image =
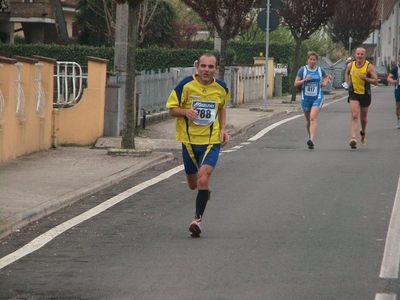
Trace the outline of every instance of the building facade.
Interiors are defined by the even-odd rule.
[[[23,35],[28,43],[67,43],[69,38],[74,35],[73,25],[76,14],[76,0],[1,0],[0,21],[0,34],[1,42],[6,43],[14,43],[14,35]]]
[[[399,55],[400,45],[400,24],[399,20],[400,14],[400,0],[380,0],[381,24],[380,28],[380,32],[379,53],[379,65],[384,66],[389,69],[390,68],[397,63],[397,56]]]

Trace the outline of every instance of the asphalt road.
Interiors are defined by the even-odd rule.
[[[203,237],[195,239],[190,237],[188,227],[194,212],[195,193],[187,188],[178,152],[176,161],[160,165],[116,185],[0,240],[3,253],[12,253],[24,245],[33,250],[32,239],[44,245],[0,270],[0,299],[183,299],[352,300],[365,299],[394,300],[399,292],[398,272],[389,272],[398,266],[398,259],[390,260],[384,265],[384,254],[394,257],[399,254],[387,248],[389,224],[398,195],[400,132],[396,127],[392,87],[380,86],[374,90],[374,99],[370,110],[366,146],[359,145],[357,150],[350,150],[349,108],[344,99],[324,107],[318,119],[319,126],[314,150],[308,150],[304,117],[294,115],[260,124],[233,141],[224,151],[212,179],[212,195],[203,220]],[[71,228],[65,231],[72,219]]]

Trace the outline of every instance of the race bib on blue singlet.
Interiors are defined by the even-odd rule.
[[[318,90],[318,84],[314,82],[308,82],[305,84],[304,93],[307,96],[313,96],[313,97],[317,96]]]
[[[193,101],[192,103],[192,107],[195,107],[198,113],[198,117],[197,118],[194,122],[194,124],[202,126],[206,126],[211,124],[215,122],[217,110],[217,103],[215,102],[201,101]]]

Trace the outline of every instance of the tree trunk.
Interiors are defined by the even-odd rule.
[[[292,75],[293,73],[293,79],[294,81],[296,77],[299,67],[299,63],[300,49],[302,41],[303,40],[296,40],[295,52],[294,57],[293,70]],[[292,86],[292,89],[291,102],[295,102],[296,101],[296,97],[297,91],[298,88],[294,86],[294,82],[293,80]]]
[[[124,126],[122,134],[122,141],[121,146],[125,149],[135,149],[135,144],[134,140],[136,128],[136,117],[137,117],[135,84],[136,70],[136,54],[138,31],[138,23],[140,4],[133,4],[129,3],[128,26],[127,64],[126,73],[127,73],[125,97]]]

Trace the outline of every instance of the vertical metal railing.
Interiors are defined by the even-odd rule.
[[[87,75],[88,74],[84,75],[81,67],[78,63],[72,62],[57,62],[55,76],[55,85],[57,89],[57,93],[55,101],[55,104],[59,106],[73,105],[77,103],[81,97],[83,93],[83,89],[87,79]]]

